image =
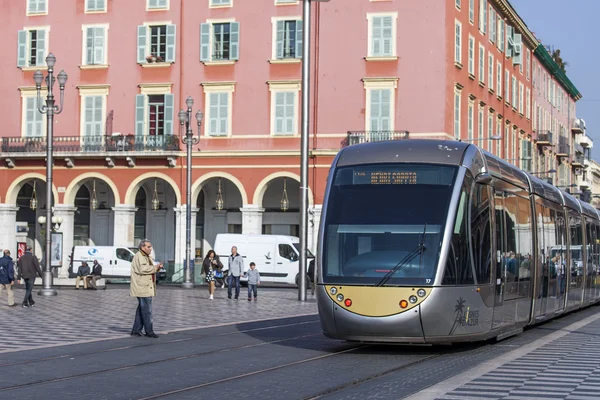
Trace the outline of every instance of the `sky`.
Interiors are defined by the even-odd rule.
[[[583,96],[576,104],[577,117],[582,118],[586,121],[587,129],[586,134],[594,140],[594,147],[592,151],[592,159],[600,161],[600,82],[600,75],[597,71],[600,60],[600,54],[598,50],[597,41],[600,36],[600,25],[596,19],[600,12],[600,0],[510,0],[511,4],[537,38],[544,44],[561,50],[561,56],[568,64],[566,68],[567,75]]]

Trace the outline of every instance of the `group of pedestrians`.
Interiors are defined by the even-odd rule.
[[[258,292],[257,287],[260,283],[260,274],[254,262],[249,263],[250,270],[244,272],[244,264],[243,257],[239,254],[236,246],[233,246],[228,261],[227,291],[228,299],[232,299],[232,295],[235,295],[234,299],[238,300],[240,293],[240,282],[241,276],[247,276],[248,280],[248,301],[252,301],[252,294],[255,302],[257,299]],[[214,299],[215,283],[220,275],[221,279],[223,275],[223,265],[214,251],[215,250],[209,250],[202,264],[202,270],[205,275],[206,282],[208,283],[209,297],[210,301]],[[223,282],[220,287],[224,287]]]
[[[16,269],[9,249],[3,250],[3,256],[0,260],[0,295],[3,290],[7,290],[8,302],[9,307],[15,307],[14,296],[12,286],[16,283],[20,284],[22,278],[25,283],[25,296],[22,305],[23,308],[32,308],[35,303],[32,296],[33,285],[36,277],[42,277],[42,271],[40,267],[38,259],[33,255],[31,246],[26,246],[26,252],[18,259]]]

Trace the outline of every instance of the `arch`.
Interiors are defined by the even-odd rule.
[[[5,204],[16,204],[18,195],[19,192],[27,180],[34,179],[38,179],[46,183],[46,176],[40,173],[30,172],[31,173],[26,173],[13,180],[13,181],[6,191],[5,200]],[[54,205],[59,204],[59,199],[58,192],[55,185],[53,183],[52,189],[54,200]]]
[[[169,183],[175,193],[177,206],[181,206],[181,193],[178,186],[174,180],[170,177],[162,173],[156,172],[150,172],[141,175],[132,181],[127,190],[124,199],[124,204],[131,205],[135,205],[135,197],[144,180],[149,179],[161,179]]]
[[[300,176],[290,172],[286,171],[279,171],[271,174],[264,178],[257,186],[254,193],[253,202],[254,205],[262,205],[262,201],[267,189],[269,182],[277,178],[281,178],[285,177],[293,179],[300,183]],[[309,206],[314,206],[314,199],[312,191],[309,185],[308,190],[308,198]]]
[[[223,178],[228,180],[232,182],[237,188],[240,193],[242,200],[242,205],[248,205],[248,197],[244,187],[240,180],[234,176],[228,173],[224,172],[214,171],[215,172],[210,172],[202,176],[198,179],[192,184],[192,200],[197,199],[202,189],[203,184],[210,179],[215,178]],[[192,204],[195,204],[194,200]]]
[[[120,204],[120,195],[117,187],[113,181],[105,175],[97,172],[88,172],[80,175],[73,179],[67,188],[64,195],[63,203],[69,205],[74,205],[76,195],[79,189],[83,184],[84,180],[92,178],[96,178],[105,182],[111,189],[115,200],[115,204]]]

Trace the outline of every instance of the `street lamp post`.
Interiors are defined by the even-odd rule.
[[[198,111],[195,116],[197,121],[198,129],[198,137],[194,136],[191,126],[192,114],[192,108],[194,101],[190,95],[186,100],[187,111],[180,110],[179,115],[179,120],[182,128],[185,129],[185,136],[182,137],[182,142],[187,146],[187,164],[186,187],[187,192],[186,201],[186,258],[184,262],[184,280],[182,284],[182,288],[193,288],[191,273],[192,254],[191,249],[191,218],[192,196],[191,191],[192,181],[192,146],[199,142],[200,129],[203,116],[202,112]]]
[[[67,79],[67,75],[62,69],[57,77],[60,91],[60,106],[55,105],[55,99],[53,93],[53,86],[55,82],[54,71],[54,66],[57,58],[51,53],[46,58],[46,64],[48,68],[48,73],[45,79],[41,71],[36,71],[33,77],[36,85],[37,95],[37,103],[39,112],[47,115],[47,137],[46,144],[47,148],[46,163],[46,221],[52,221],[52,206],[53,194],[52,190],[53,184],[52,180],[53,166],[53,129],[54,115],[62,112],[63,108],[64,94],[64,90]],[[48,296],[57,295],[56,291],[52,286],[53,278],[51,268],[51,236],[48,232],[45,239],[46,244],[45,249],[45,259],[43,275],[42,279],[43,283],[43,287],[38,293],[38,295]],[[47,89],[46,104],[42,106],[41,89],[41,84],[45,80]]]

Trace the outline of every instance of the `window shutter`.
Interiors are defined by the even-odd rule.
[[[277,21],[276,24],[276,59],[283,59],[284,57],[284,37],[285,21]]]
[[[282,134],[284,133],[285,103],[285,92],[275,92],[275,125],[274,134]]]
[[[96,27],[94,33],[94,44],[93,49],[94,53],[93,60],[94,64],[105,64],[106,62],[104,57],[105,55],[104,45],[105,43],[105,31],[103,27]]]
[[[161,7],[167,7],[167,1],[169,0],[158,0],[158,6]]]
[[[390,131],[391,109],[390,111],[391,103],[391,91],[388,89],[382,89],[381,92],[381,128],[380,126],[381,131]]]
[[[164,97],[164,135],[172,135],[173,133],[174,106],[174,94],[165,94]]]
[[[166,62],[175,62],[176,52],[176,25],[170,24],[166,26],[167,37],[166,38]]]
[[[94,127],[93,136],[102,136],[103,133],[102,128],[103,123],[102,119],[103,109],[103,96],[94,96]]]
[[[200,62],[206,62],[210,60],[210,47],[209,49],[210,41],[210,23],[202,23],[200,26]]]
[[[218,133],[219,106],[219,97],[218,93],[210,93],[209,100],[210,113],[209,128],[209,135],[217,135]]]
[[[149,8],[157,8],[159,4],[159,1],[157,0],[149,0]]]
[[[136,103],[135,126],[135,135],[144,135],[145,109],[145,104],[146,96],[142,94],[138,94],[140,95],[136,95]]]
[[[25,133],[28,138],[34,136],[35,114],[36,98],[32,97],[26,97],[26,115],[25,117],[26,131]]]
[[[36,65],[41,66],[41,65],[45,65],[46,45],[46,31],[44,30],[37,30],[37,40],[36,61]]]
[[[21,31],[18,31],[18,50],[17,65],[18,67],[22,67],[26,66],[27,40],[27,31],[23,30],[19,30]]]
[[[37,11],[37,0],[30,0],[28,1],[29,7],[29,12],[32,13],[36,13]]]
[[[303,21],[301,20],[297,20],[296,23],[296,58],[302,58],[303,52]]]
[[[218,93],[219,99],[219,135],[227,135],[229,130],[228,127],[228,112],[229,114],[228,105],[228,99],[229,93]]]
[[[95,28],[87,28],[86,31],[86,65],[90,65],[94,63],[94,32]]]
[[[146,61],[147,37],[147,27],[142,25],[137,27],[138,31],[137,40],[137,63],[143,63]]]
[[[383,44],[382,55],[385,56],[392,56],[393,52],[392,47],[392,40],[393,42],[392,34],[393,20],[391,16],[387,16],[382,19],[383,28],[382,31],[382,46]]]
[[[240,33],[239,22],[232,22],[230,25],[230,60],[239,60],[239,45]]]
[[[381,55],[382,49],[382,42],[381,44],[382,38],[382,17],[376,17],[378,16],[372,18],[372,47],[371,51],[373,56],[377,56]]]
[[[38,5],[37,12],[43,13],[41,12],[46,12],[47,8],[47,3],[46,5],[47,0],[38,0]]]
[[[86,8],[89,12],[90,11],[96,10],[96,0],[86,0]]]
[[[106,6],[105,4],[105,0],[96,0],[96,9],[99,10],[104,10]]]
[[[295,124],[294,113],[295,109],[294,109],[296,93],[292,92],[286,92],[285,95],[285,115],[286,113],[285,122],[285,134],[294,134],[294,122]]]
[[[382,90],[371,90],[370,107],[370,126],[371,131],[380,131],[380,123],[379,125],[380,118],[381,96]]]

